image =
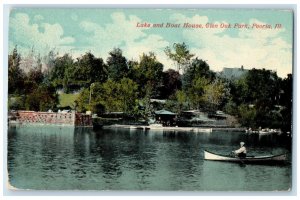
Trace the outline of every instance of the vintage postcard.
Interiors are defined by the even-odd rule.
[[[293,142],[292,106],[294,14],[293,9],[241,9],[199,8],[195,9],[99,8],[78,8],[16,7],[9,10],[8,51],[8,88],[7,177],[10,190],[78,190],[101,191],[223,191],[288,192],[292,190]]]

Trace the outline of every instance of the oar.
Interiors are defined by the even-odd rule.
[[[240,159],[241,164],[245,165],[243,164],[245,164],[242,159],[241,161]]]

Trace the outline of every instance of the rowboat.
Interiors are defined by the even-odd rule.
[[[276,155],[256,156],[247,156],[244,158],[240,158],[236,156],[224,155],[217,154],[204,150],[204,159],[207,160],[217,161],[230,162],[245,163],[250,164],[248,163],[259,164],[274,164],[285,163],[287,160],[287,155],[285,154]]]

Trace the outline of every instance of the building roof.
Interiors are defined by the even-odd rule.
[[[246,68],[245,70],[243,66],[240,68],[223,68],[223,72],[222,70],[221,75],[228,79],[236,78],[240,78],[242,76],[249,71]]]
[[[155,114],[160,115],[175,115],[177,114],[170,111],[163,109],[161,110],[155,111]]]

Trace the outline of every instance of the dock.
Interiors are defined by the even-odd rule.
[[[195,132],[203,132],[210,133],[212,132],[212,128],[193,127],[168,127],[151,125],[147,126],[131,125],[123,125],[116,124],[112,125],[106,125],[101,128],[104,129],[114,129],[118,128],[123,129],[140,130],[144,130],[145,131],[149,130],[166,131],[178,131]]]

